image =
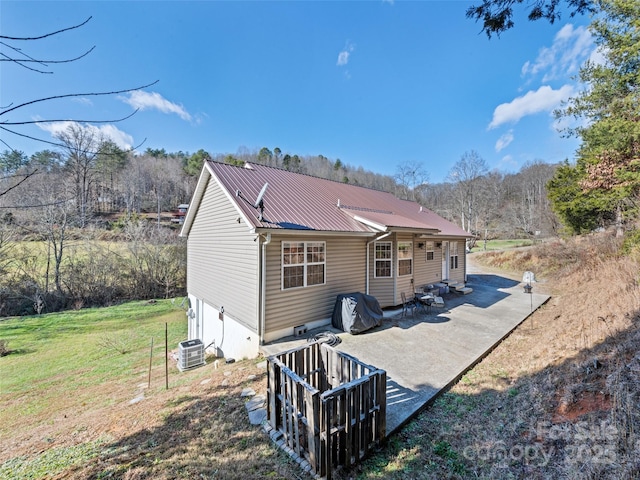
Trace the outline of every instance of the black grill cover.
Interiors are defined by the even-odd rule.
[[[383,316],[383,312],[376,298],[362,293],[356,292],[357,293],[343,294],[337,296],[332,317],[332,326],[342,330],[351,334],[358,334],[382,324]]]

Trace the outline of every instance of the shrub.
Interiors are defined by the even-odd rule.
[[[636,253],[640,253],[640,229],[633,229],[633,230],[626,232],[624,238],[622,245],[622,253],[626,255],[630,255]]]
[[[104,349],[116,352],[123,355],[129,353],[134,349],[136,337],[132,331],[128,331],[126,332],[117,332],[109,334],[105,334],[98,342],[98,346]]]

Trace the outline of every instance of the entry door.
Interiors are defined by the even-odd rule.
[[[446,280],[449,279],[449,241],[442,241],[442,280]]]

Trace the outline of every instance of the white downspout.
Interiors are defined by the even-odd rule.
[[[365,294],[369,295],[369,259],[370,255],[369,252],[369,248],[371,244],[389,236],[393,232],[388,232],[370,241],[366,244],[366,289]]]
[[[266,325],[265,321],[266,311],[266,246],[271,242],[271,233],[267,233],[264,241],[261,246],[261,257],[260,286],[260,307],[259,330],[259,344],[264,346],[264,336]]]

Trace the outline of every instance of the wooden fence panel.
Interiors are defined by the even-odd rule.
[[[268,408],[266,429],[278,444],[301,463],[318,476],[330,479],[334,468],[339,466],[351,467],[367,455],[372,445],[380,442],[385,437],[386,423],[386,372],[365,364],[350,355],[340,352],[321,342],[315,342],[268,358],[267,382]]]

